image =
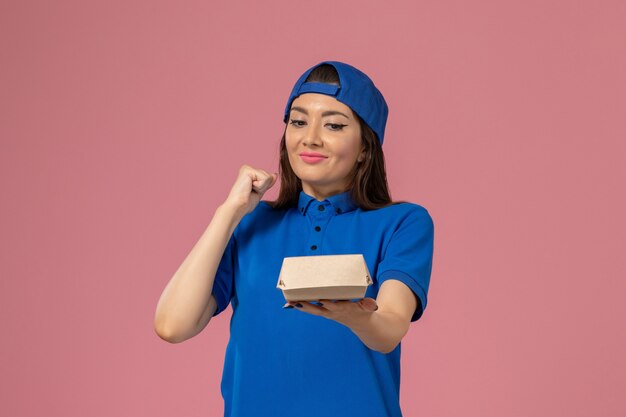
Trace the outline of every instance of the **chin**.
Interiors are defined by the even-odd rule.
[[[328,185],[326,184],[332,183],[332,181],[328,181],[328,179],[320,177],[315,176],[305,175],[299,176],[298,174],[298,178],[303,182],[311,185],[318,186]]]

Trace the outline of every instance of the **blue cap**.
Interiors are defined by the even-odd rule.
[[[360,116],[363,120],[375,133],[381,145],[383,144],[384,134],[388,113],[388,107],[382,94],[367,75],[353,66],[337,61],[324,61],[312,67],[302,74],[294,86],[290,95],[285,109],[284,122],[287,123],[292,102],[298,96],[305,93],[317,93],[329,95],[348,106],[354,112]],[[330,64],[336,69],[339,76],[340,86],[316,82],[304,82],[312,70],[323,64]]]

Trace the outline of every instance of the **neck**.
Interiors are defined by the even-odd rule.
[[[315,198],[316,200],[321,201],[333,195],[339,194],[348,191],[342,188],[334,187],[313,186],[308,184],[303,183],[302,186],[304,192],[309,195]]]

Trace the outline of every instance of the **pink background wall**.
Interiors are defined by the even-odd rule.
[[[197,337],[177,345],[161,341],[152,328],[155,306],[163,288],[210,221],[214,208],[224,200],[241,164],[275,169],[283,106],[293,84],[302,71],[322,59],[344,60],[368,72],[386,96],[390,109],[385,146],[392,197],[425,205],[435,221],[435,257],[428,308],[403,341],[402,405],[406,416],[626,416],[626,271],[625,264],[626,8],[624,1],[419,1],[386,2],[200,1],[29,1],[3,2],[0,9],[1,258],[0,311],[2,318],[0,416],[219,416],[223,412],[219,386],[228,330],[228,315],[219,316]]]

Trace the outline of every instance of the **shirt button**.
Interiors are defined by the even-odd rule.
[[[318,205],[318,210],[320,211],[324,211],[325,209],[326,208],[322,205],[320,205],[319,207]]]
[[[316,250],[317,248],[317,246],[316,245],[312,245],[311,248],[312,250]]]
[[[314,230],[319,232],[321,229],[321,227],[320,226],[316,226],[315,228],[316,229]]]

